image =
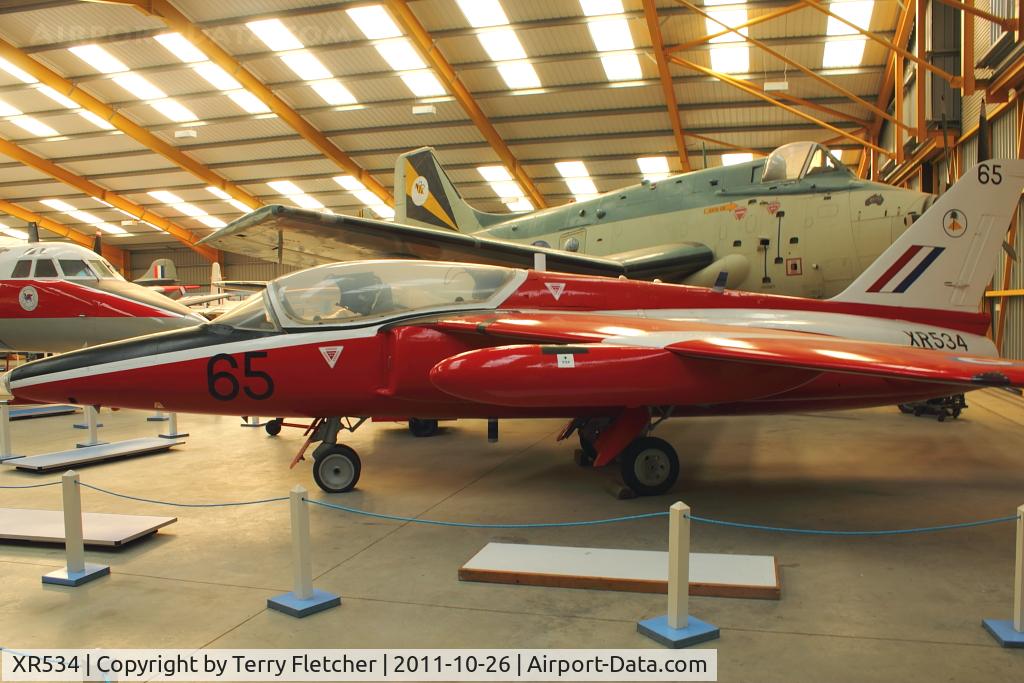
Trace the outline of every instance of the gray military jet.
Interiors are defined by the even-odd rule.
[[[935,199],[932,195],[858,179],[823,146],[811,141],[786,144],[765,158],[731,166],[706,169],[641,183],[583,201],[528,213],[496,214],[477,211],[463,199],[429,147],[411,151],[397,158],[395,180],[396,220],[389,222],[272,205],[242,217],[202,241],[221,249],[301,267],[337,261],[387,257],[417,258],[531,267],[536,253],[544,253],[549,270],[628,277],[818,298],[836,295],[880,255]]]

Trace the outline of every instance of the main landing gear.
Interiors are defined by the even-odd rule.
[[[660,495],[669,491],[678,479],[680,466],[677,452],[667,441],[649,435],[650,431],[671,414],[669,409],[653,411],[638,408],[625,411],[614,418],[582,418],[571,421],[558,439],[564,439],[577,432],[580,445],[574,456],[575,463],[582,467],[601,467],[617,459],[623,482],[638,496]],[[655,418],[652,423],[652,411]]]

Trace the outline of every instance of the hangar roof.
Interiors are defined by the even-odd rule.
[[[335,212],[387,216],[396,155],[422,145],[434,146],[460,192],[478,208],[491,211],[564,203],[589,191],[582,174],[599,193],[638,182],[645,173],[684,171],[654,45],[658,37],[675,58],[667,69],[690,169],[716,164],[798,140],[816,140],[843,150],[844,163],[858,162],[865,123],[871,123],[890,48],[855,31],[853,23],[886,40],[893,36],[901,9],[895,0],[821,2],[849,25],[800,0],[589,0],[156,0],[140,5],[53,0],[0,3],[0,230],[24,227],[24,219],[2,215],[19,208],[83,233],[111,232],[110,243],[129,248],[203,235],[264,202],[323,207]],[[706,42],[704,36],[722,31],[716,19],[741,30]],[[789,110],[741,88],[745,84],[772,99],[789,98]],[[846,94],[801,71],[795,63],[839,86]],[[768,82],[786,82],[786,90],[764,89]],[[645,3],[657,10],[653,23],[645,13]],[[333,179],[356,174],[360,183]]]

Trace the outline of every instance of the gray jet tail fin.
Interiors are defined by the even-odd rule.
[[[424,147],[400,155],[396,161],[394,191],[395,196],[396,222],[404,224],[471,233],[498,222],[509,219],[507,215],[477,211],[464,200],[437,159],[433,148]]]

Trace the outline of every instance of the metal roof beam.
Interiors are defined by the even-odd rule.
[[[210,38],[197,26],[167,0],[104,0],[108,2],[132,6],[143,13],[160,19],[170,28],[183,36],[217,65],[226,71],[312,145],[343,170],[356,178],[369,190],[390,206],[394,203],[391,193],[378,181],[257,78],[231,55]]]
[[[197,243],[200,237],[193,233],[129,200],[59,166],[54,163],[8,141],[0,139],[0,153],[5,155],[56,179],[141,220],[153,224],[179,240],[198,253],[212,261],[218,261],[220,257],[218,250]]]
[[[526,172],[520,165],[518,160],[481,108],[467,87],[463,84],[447,59],[439,50],[428,32],[410,8],[407,0],[384,0],[410,40],[461,106],[536,208],[546,208],[547,201]]]
[[[673,131],[679,160],[684,171],[690,171],[689,155],[687,151],[685,135],[680,118],[678,103],[670,70],[665,54],[665,48],[659,23],[658,10],[654,0],[643,0],[643,7],[647,26],[653,49],[668,115]]]
[[[34,222],[41,228],[70,240],[80,245],[91,249],[94,245],[94,237],[69,227],[42,215],[24,208],[4,199],[0,199],[0,212],[5,213],[28,223]],[[125,260],[125,254],[121,249],[101,242],[102,255],[124,268]]]

